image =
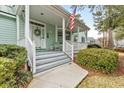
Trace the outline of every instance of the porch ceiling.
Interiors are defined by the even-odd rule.
[[[59,25],[57,26],[62,27],[62,17],[66,18],[65,19],[66,25],[68,23],[69,15],[65,15],[61,12],[55,8],[49,5],[30,5],[30,18],[33,19],[46,23],[48,23],[54,25]],[[83,24],[79,23],[76,19],[75,29],[77,29],[79,25],[80,29],[80,31],[86,31],[85,27],[86,28]],[[41,15],[42,14],[44,15]]]
[[[54,11],[51,11],[50,8],[47,8],[50,6],[46,5],[31,5],[30,8],[30,18],[33,19],[43,22],[55,25],[61,26],[62,24],[62,18],[54,13]],[[42,14],[44,15],[41,15]]]

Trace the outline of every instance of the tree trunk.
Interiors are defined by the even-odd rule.
[[[106,38],[107,36],[105,35],[107,35],[105,31],[103,33],[103,48],[106,48],[106,43],[107,45]]]
[[[102,43],[103,48],[105,48],[105,32],[103,32],[103,36]]]
[[[113,48],[114,47],[114,43],[113,39],[112,30],[110,27],[108,30],[108,48]]]

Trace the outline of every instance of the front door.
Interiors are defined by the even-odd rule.
[[[31,24],[32,35],[32,39],[35,43],[37,49],[45,49],[46,47],[46,43],[45,30],[45,25],[44,27],[39,25],[33,24]]]

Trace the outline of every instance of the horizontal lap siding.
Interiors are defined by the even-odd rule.
[[[17,40],[16,26],[16,19],[8,17],[1,15],[0,16],[0,44],[16,44]]]

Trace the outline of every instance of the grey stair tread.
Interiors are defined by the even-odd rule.
[[[52,54],[59,53],[63,53],[60,51],[49,51],[45,52],[36,52],[37,57],[39,55],[43,55]]]
[[[64,52],[60,51],[42,51],[44,52],[40,51],[37,51],[36,54],[36,73],[35,74],[48,70],[61,65],[71,62],[71,61],[70,57],[65,54]]]
[[[59,56],[51,58],[38,60],[36,62],[37,67],[39,65],[47,64],[48,63],[55,62],[55,61],[64,59],[69,58],[65,55],[61,55],[63,56]]]
[[[65,55],[62,51],[61,53],[55,53],[51,54],[43,55],[36,56],[36,60],[41,59],[49,58],[58,56]]]
[[[68,57],[68,59],[60,60],[53,63],[51,63],[39,66],[36,67],[36,73],[43,72],[44,71],[55,67],[66,63],[69,63],[71,61]]]

